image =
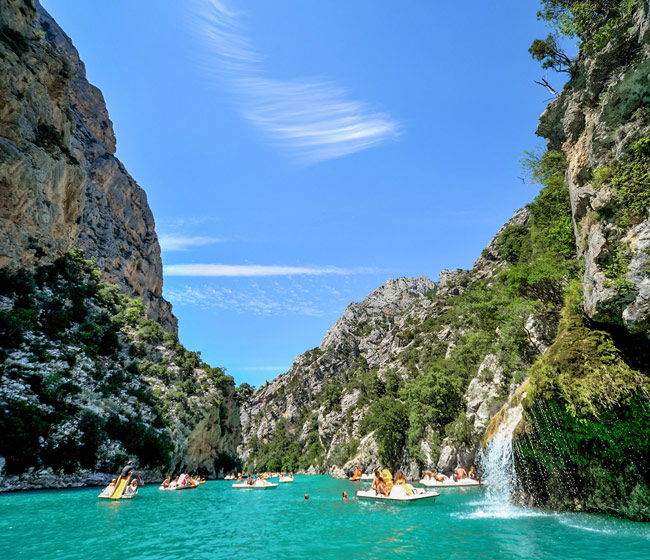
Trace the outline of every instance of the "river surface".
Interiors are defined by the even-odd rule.
[[[297,476],[295,481],[269,490],[233,490],[228,481],[212,481],[194,490],[161,493],[156,486],[144,486],[133,500],[97,500],[98,489],[35,491],[0,495],[0,559],[42,560],[255,559],[299,559],[303,558],[374,559],[394,558],[407,559],[633,559],[650,558],[650,524],[640,524],[597,515],[552,513],[518,508],[493,500],[483,488],[442,490],[435,503],[394,505],[340,500],[343,489],[350,494],[369,483],[354,483],[325,476]],[[311,499],[303,499],[307,491]]]

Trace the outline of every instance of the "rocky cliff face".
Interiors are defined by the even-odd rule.
[[[648,390],[650,386],[650,359],[648,340],[650,333],[650,118],[648,111],[650,59],[650,14],[647,2],[608,3],[602,13],[611,31],[602,45],[589,44],[589,37],[583,37],[583,48],[573,63],[573,76],[556,100],[548,106],[541,118],[538,133],[546,139],[550,151],[563,154],[567,162],[565,181],[570,197],[577,256],[584,268],[566,292],[558,335],[546,354],[533,363],[523,402],[523,417],[515,432],[515,463],[519,482],[515,498],[523,503],[559,509],[605,512],[642,521],[650,519],[650,495]],[[500,415],[491,422],[489,433],[497,431]],[[597,3],[585,3],[585,10],[593,9]]]
[[[176,331],[176,320],[167,301],[162,298],[162,266],[153,217],[147,203],[146,195],[115,157],[116,141],[101,92],[86,80],[84,66],[69,38],[37,2],[18,0],[1,0],[0,5],[0,94],[3,104],[0,114],[0,178],[3,195],[0,204],[0,222],[3,234],[0,240],[0,267],[16,270],[52,262],[77,245],[95,259],[107,280],[116,284],[129,296],[142,298],[146,305],[148,316],[160,322],[170,332]]]
[[[584,259],[584,288],[585,310],[594,321],[624,325],[631,332],[645,331],[650,325],[650,279],[647,272],[650,267],[650,219],[648,215],[648,177],[642,169],[647,155],[647,140],[650,130],[648,107],[650,88],[647,77],[650,70],[650,24],[645,3],[632,3],[633,11],[621,18],[609,42],[602,48],[589,54],[582,53],[576,61],[574,75],[557,100],[550,104],[541,118],[537,133],[546,139],[550,150],[562,151],[566,156],[568,163],[566,179],[570,194],[579,257]]]
[[[173,471],[201,471],[210,476],[232,466],[240,436],[239,410],[232,378],[202,362],[198,354],[185,350],[174,333],[166,333],[158,323],[145,317],[142,301],[125,298],[115,285],[101,281],[93,263],[74,252],[48,265],[37,267],[32,273],[0,274],[0,430],[5,434],[0,443],[0,490],[89,483],[98,480],[94,473],[115,473],[128,458],[132,459],[154,479]]]
[[[0,0],[0,432],[0,490],[90,484],[102,479],[102,472],[113,472],[129,457],[153,477],[172,469],[198,470],[215,475],[221,468],[232,468],[240,435],[238,403],[232,378],[202,362],[197,354],[180,345],[170,304],[162,298],[162,269],[159,246],[146,196],[115,156],[116,141],[101,92],[86,81],[85,68],[70,40],[36,0]]]
[[[257,390],[242,409],[243,442],[239,449],[243,462],[252,466],[329,473],[345,477],[357,464],[366,469],[391,461],[414,479],[424,467],[447,472],[473,462],[479,442],[487,423],[515,387],[519,373],[550,345],[558,321],[554,312],[524,305],[513,312],[517,323],[499,329],[492,317],[485,317],[487,325],[478,324],[472,314],[483,313],[474,304],[499,289],[509,265],[502,257],[501,237],[510,230],[527,231],[531,212],[524,210],[517,212],[485,250],[471,271],[443,271],[437,284],[425,278],[391,280],[362,301],[349,306],[318,347],[297,358],[288,372]],[[505,313],[508,302],[493,300],[479,303],[489,309],[488,314]],[[396,456],[388,451],[390,434],[402,431]],[[382,417],[389,418],[393,425],[381,426]],[[510,329],[519,333],[514,341]],[[299,456],[292,455],[299,448]]]

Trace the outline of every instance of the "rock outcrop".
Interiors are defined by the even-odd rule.
[[[650,118],[647,107],[650,96],[650,8],[647,2],[615,2],[599,5],[604,10],[597,16],[607,21],[606,40],[591,44],[592,36],[583,36],[581,52],[572,63],[572,78],[542,116],[537,133],[546,139],[549,150],[567,159],[565,182],[569,192],[578,261],[583,267],[581,275],[569,284],[556,339],[528,371],[530,376],[521,405],[524,414],[513,436],[517,484],[512,498],[527,505],[563,510],[604,512],[640,521],[650,520],[650,471],[647,467],[650,454],[650,419],[647,406],[650,371],[648,340],[650,329]],[[507,412],[507,407],[490,422],[488,435],[496,433]],[[586,17],[597,4],[585,3]]]
[[[39,4],[20,0],[0,0],[0,93],[3,103],[0,113],[0,185],[2,189],[0,204],[0,267],[15,270],[53,262],[76,246],[94,258],[107,280],[118,285],[127,296],[142,298],[146,305],[148,317],[157,320],[170,332],[176,332],[177,324],[169,303],[162,297],[162,266],[153,217],[144,193],[115,156],[116,142],[102,93],[87,81],[84,66],[69,38]]]
[[[221,469],[233,467],[240,438],[239,408],[233,379],[218,368],[212,368],[178,342],[176,317],[162,295],[162,266],[153,217],[145,194],[115,156],[116,141],[101,91],[87,81],[85,67],[71,41],[36,0],[0,0],[0,428],[5,435],[0,442],[0,490],[74,486],[104,483],[105,472],[114,472],[128,457],[136,460],[154,479],[170,469],[199,470],[214,477]]]
[[[646,3],[639,3],[632,15],[621,18],[610,40],[604,47],[589,54],[581,53],[575,62],[574,75],[557,100],[550,104],[542,116],[537,133],[546,139],[550,150],[562,151],[566,156],[568,163],[566,179],[570,194],[579,258],[584,259],[584,288],[585,310],[592,319],[599,322],[622,324],[632,332],[645,331],[650,325],[650,279],[647,272],[650,265],[649,243],[650,221],[646,198],[641,191],[647,188],[647,177],[639,177],[643,184],[634,185],[635,177],[624,174],[635,158],[635,143],[649,136],[648,103],[650,88],[647,77],[650,70],[650,30]],[[636,204],[634,198],[646,204]]]
[[[411,479],[418,477],[422,468],[451,472],[459,464],[468,465],[474,461],[482,434],[489,420],[516,386],[512,359],[508,364],[503,345],[510,335],[503,331],[478,332],[470,316],[474,298],[485,289],[489,291],[502,282],[508,266],[501,256],[500,239],[508,230],[527,231],[531,213],[526,209],[517,212],[484,251],[472,270],[443,271],[437,284],[426,278],[403,278],[391,280],[358,303],[350,304],[319,346],[296,358],[290,370],[257,390],[243,406],[241,415],[243,439],[239,452],[244,464],[269,466],[263,460],[268,449],[276,455],[286,453],[286,463],[277,467],[348,476],[357,464],[368,470],[386,460],[385,437],[370,426],[368,418],[392,413],[376,411],[385,404],[403,408],[410,435],[407,446],[405,427],[402,440],[403,454],[394,460]],[[520,325],[511,327],[529,333],[520,350],[521,362],[516,367],[522,369],[552,342],[557,321],[555,314],[532,308],[518,311]],[[292,439],[298,441],[302,451],[299,459],[293,463],[287,450]],[[463,360],[467,368],[459,371],[453,364]],[[426,384],[441,384],[439,395]],[[439,414],[431,416],[428,406],[440,409]],[[420,420],[418,410],[432,420]],[[445,388],[448,378],[453,386]]]

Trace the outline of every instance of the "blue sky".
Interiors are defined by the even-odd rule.
[[[524,152],[542,144],[533,131],[550,95],[533,81],[545,75],[527,51],[533,39],[549,32],[536,18],[537,0],[467,1],[461,4],[431,2],[262,0],[156,0],[92,2],[85,0],[42,0],[45,7],[71,37],[87,67],[88,79],[103,91],[118,140],[118,156],[147,193],[163,249],[164,295],[174,304],[181,341],[211,364],[225,367],[238,383],[260,384],[287,370],[295,356],[317,345],[350,301],[358,301],[392,277],[425,275],[435,280],[443,268],[469,268],[503,222],[535,196],[535,188],[522,184],[519,160]],[[564,78],[553,74],[548,80],[559,89]]]

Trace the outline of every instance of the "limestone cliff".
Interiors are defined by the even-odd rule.
[[[647,2],[631,2],[630,7],[616,23],[616,29],[604,47],[588,53],[583,51],[574,63],[574,75],[557,100],[550,104],[542,116],[537,133],[546,139],[550,150],[561,150],[566,156],[568,163],[566,178],[570,195],[577,242],[578,258],[584,259],[584,285],[585,312],[595,321],[624,325],[631,332],[645,331],[650,325],[650,231],[648,177],[640,168],[637,176],[632,168],[636,162],[642,168],[645,163],[650,125],[648,103],[650,92],[648,77],[650,70],[650,25]]]
[[[567,160],[565,183],[569,193],[578,261],[583,268],[567,289],[557,339],[530,369],[522,420],[515,433],[515,463],[518,481],[515,498],[523,503],[559,509],[605,512],[641,521],[650,520],[650,415],[647,403],[650,386],[650,125],[648,102],[650,94],[650,8],[647,2],[586,2],[581,5],[582,12],[569,12],[569,16],[600,21],[597,43],[593,34],[581,34],[581,52],[571,64],[571,79],[542,115],[537,133],[546,139],[550,153]],[[497,431],[500,416],[494,419],[489,432]]]
[[[0,490],[99,483],[129,457],[155,477],[174,469],[199,470],[212,475],[233,465],[240,432],[237,396],[232,378],[202,362],[199,355],[184,348],[178,341],[176,323],[170,304],[162,298],[162,269],[160,249],[146,195],[115,156],[116,140],[101,92],[86,80],[85,68],[69,38],[35,0],[0,0],[0,432]]]
[[[403,469],[412,479],[418,477],[422,468],[434,468],[447,472],[473,462],[484,428],[537,355],[551,344],[557,323],[557,301],[550,286],[563,278],[552,281],[543,297],[545,304],[534,303],[530,294],[515,302],[499,295],[510,267],[502,241],[513,231],[529,236],[531,209],[518,211],[483,252],[471,271],[443,271],[437,284],[425,278],[391,280],[362,301],[349,306],[318,347],[295,359],[290,371],[257,390],[242,409],[243,442],[239,451],[244,463],[257,466],[332,473],[340,477],[350,473],[357,464],[368,470],[381,462]]]
[[[0,110],[0,185],[2,189],[0,204],[0,267],[16,270],[52,262],[77,245],[95,259],[107,280],[118,285],[126,295],[142,298],[146,305],[148,317],[158,320],[169,332],[175,332],[177,324],[170,305],[162,296],[162,267],[153,216],[144,193],[115,156],[116,142],[102,93],[87,81],[84,66],[69,38],[37,2],[18,0],[0,0],[0,98],[4,101]]]

